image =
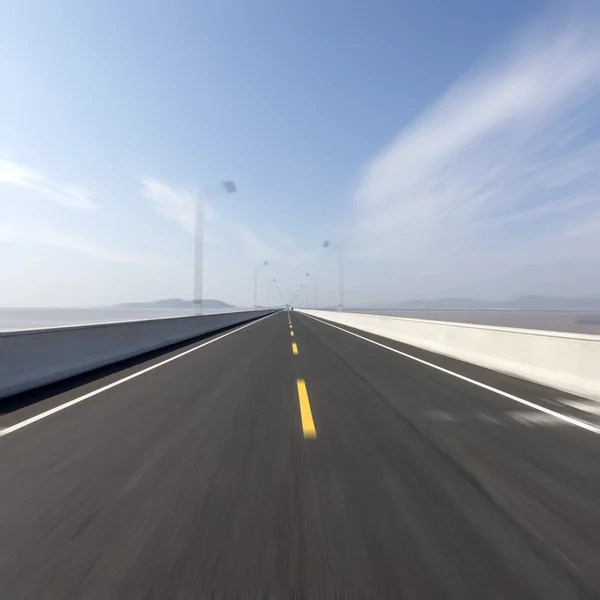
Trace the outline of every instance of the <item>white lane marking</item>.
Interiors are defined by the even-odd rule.
[[[428,417],[433,420],[443,422],[453,422],[458,420],[458,418],[451,414],[441,410],[430,410],[425,412]]]
[[[513,419],[524,425],[531,427],[539,425],[561,426],[565,424],[552,415],[542,414],[535,411],[509,411],[507,414]]]
[[[310,318],[363,340],[420,363],[459,379],[467,382],[534,409],[552,416],[558,419],[596,434],[600,434],[600,428],[593,425],[557,412],[519,397],[488,385],[432,363],[363,336],[311,315],[304,315]]]
[[[596,415],[600,415],[600,403],[592,401],[590,402],[573,401],[567,400],[561,400],[561,403],[581,411]]]
[[[541,425],[560,426],[568,426],[569,424],[565,423],[553,416],[534,411],[508,411],[502,415],[529,427]],[[442,411],[434,410],[424,412],[429,419],[440,422],[471,423],[473,419],[477,419],[493,425],[504,426],[507,424],[506,419],[502,422],[498,417],[482,412],[476,412],[470,416],[466,416],[458,417]]]
[[[502,425],[501,421],[497,418],[488,414],[479,412],[476,416],[481,420],[487,423],[493,424],[496,425]]]
[[[21,429],[81,402],[151,371],[196,351],[204,347],[258,323],[278,313],[273,313],[264,317],[241,326],[228,332],[160,362],[93,391],[20,422],[4,429],[0,430],[0,438]]]

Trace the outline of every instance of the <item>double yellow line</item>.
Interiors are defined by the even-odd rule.
[[[310,404],[308,393],[304,379],[298,378],[297,381],[297,387],[300,410],[304,439],[315,439],[317,435]],[[298,347],[296,343],[292,341],[292,351],[293,355],[298,355]],[[290,317],[288,313],[289,326],[290,328],[290,336],[294,338],[294,333]]]

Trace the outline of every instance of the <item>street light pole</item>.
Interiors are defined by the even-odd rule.
[[[313,283],[314,307],[316,310],[317,306],[317,286],[316,275],[312,273],[307,272],[305,277],[309,277],[312,279]]]
[[[300,288],[298,288],[295,293],[290,302],[290,305],[293,306],[295,299],[297,295],[300,291]]]
[[[203,299],[203,281],[204,259],[204,225],[205,203],[206,199],[216,197],[223,194],[232,194],[237,191],[236,184],[232,181],[224,181],[217,185],[207,187],[200,193],[196,199],[195,240],[194,265],[194,292],[193,303],[202,307]]]
[[[285,305],[285,300],[281,291],[279,284],[275,278],[273,278],[272,281],[275,285],[277,291],[284,305]]]
[[[327,240],[322,243],[324,248],[330,247],[338,251],[339,255],[338,278],[338,311],[343,311],[344,299],[344,257],[343,248],[338,244]]]
[[[264,265],[265,267],[269,265],[268,261],[264,261],[256,266],[254,276],[254,306],[256,309],[258,305],[259,271]]]
[[[194,291],[193,300],[194,304],[198,304],[202,309],[203,295],[203,272],[204,236],[204,198],[200,195],[196,201],[195,245],[194,268]]]
[[[277,280],[274,277],[272,280],[272,281],[273,284],[280,297],[282,297],[282,301],[283,299]],[[268,308],[269,308],[268,304],[267,307]],[[269,287],[270,289],[270,284]]]

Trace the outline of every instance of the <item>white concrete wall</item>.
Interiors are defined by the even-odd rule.
[[[53,382],[173,344],[228,327],[240,324],[273,312],[268,310],[262,310],[138,321],[37,329],[18,331],[0,332],[0,398]]]
[[[352,313],[342,313],[326,311],[303,310],[298,311],[315,317],[405,343],[562,390],[600,400],[600,336],[495,327]]]

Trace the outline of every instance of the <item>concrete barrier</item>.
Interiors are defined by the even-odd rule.
[[[275,312],[271,310],[260,310],[206,315],[62,327],[54,327],[17,331],[0,332],[0,398],[31,389],[76,375],[202,335],[247,322]]]
[[[405,343],[568,392],[600,400],[600,336],[485,326],[354,313],[302,310],[300,312],[332,322]]]

